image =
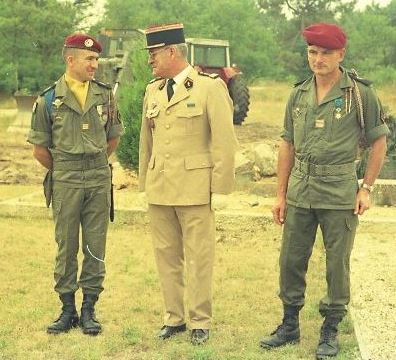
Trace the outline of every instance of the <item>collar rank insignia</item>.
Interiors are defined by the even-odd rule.
[[[193,80],[189,78],[186,78],[185,82],[184,80],[184,85],[187,90],[191,89],[193,86]]]
[[[159,86],[159,90],[161,90],[165,87],[166,81],[166,79],[163,79],[160,84]]]

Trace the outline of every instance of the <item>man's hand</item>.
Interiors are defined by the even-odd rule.
[[[278,197],[277,200],[272,209],[273,218],[275,223],[279,225],[281,225],[284,223],[285,219],[286,200],[285,197]]]
[[[356,203],[354,213],[355,214],[362,215],[365,211],[369,209],[371,205],[370,194],[368,190],[362,188],[357,192]]]

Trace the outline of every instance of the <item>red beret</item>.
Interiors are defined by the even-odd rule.
[[[102,51],[102,47],[100,43],[94,38],[91,36],[81,33],[76,33],[66,37],[64,43],[64,47],[69,48],[73,48],[84,49],[94,51],[99,53]]]
[[[340,49],[345,47],[347,40],[346,35],[342,29],[336,25],[332,24],[324,23],[318,23],[312,25],[305,28],[302,34],[309,45],[314,45],[322,47],[328,49]]]

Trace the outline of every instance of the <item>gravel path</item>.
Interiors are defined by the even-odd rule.
[[[351,312],[363,360],[396,360],[395,346],[396,330],[396,263],[395,259],[396,249],[395,235],[396,231],[396,208],[374,209],[373,215],[381,215],[377,212],[385,214],[385,219],[381,216],[370,216],[369,223],[361,222],[355,242],[352,258],[352,293]],[[391,215],[393,222],[383,221]]]

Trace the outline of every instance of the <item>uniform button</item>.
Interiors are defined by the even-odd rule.
[[[168,159],[170,158],[170,154],[165,154],[165,158]]]
[[[167,129],[171,128],[170,127],[170,124],[166,124],[165,127]]]
[[[166,144],[170,144],[170,140],[166,140],[165,142]]]
[[[169,110],[167,110],[166,113],[166,115],[170,115],[171,111]]]

